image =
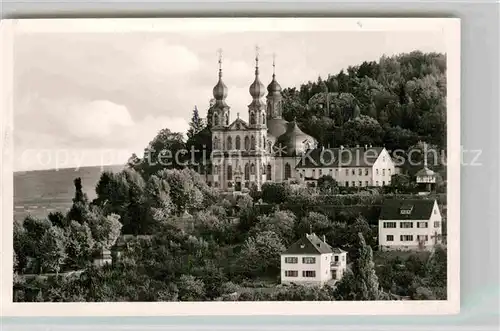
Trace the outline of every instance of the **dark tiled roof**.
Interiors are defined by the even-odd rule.
[[[303,155],[296,168],[315,168],[350,167],[371,167],[375,162],[384,148],[382,147],[356,147],[345,147],[343,148],[318,148]]]
[[[305,254],[303,255],[310,254],[314,255],[332,253],[333,251],[332,247],[323,241],[314,234],[307,234],[301,238],[289,247],[283,254],[292,254],[296,255]]]
[[[402,200],[394,199],[386,199],[382,207],[379,219],[382,220],[402,220],[406,219],[411,220],[428,220],[430,217],[436,200],[424,199],[418,199],[412,200],[406,199]],[[411,206],[411,214],[401,214],[401,209],[410,209]]]

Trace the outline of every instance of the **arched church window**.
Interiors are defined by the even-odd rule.
[[[227,139],[227,150],[232,150],[232,138],[230,135]]]
[[[272,153],[272,145],[271,141],[268,141],[268,149],[269,153]]]
[[[229,117],[227,113],[225,116],[225,125],[229,125]]]
[[[236,150],[240,150],[241,148],[241,141],[240,136],[236,136],[235,143],[235,148]]]
[[[250,140],[248,136],[246,136],[245,139],[244,143],[245,147],[245,150],[250,150]]]
[[[256,141],[254,136],[251,136],[251,150],[255,150],[256,148]]]
[[[255,113],[252,112],[250,115],[250,125],[255,125],[256,123],[255,124],[256,120]]]
[[[266,147],[266,139],[267,138],[263,137],[263,147],[262,145],[263,149],[264,151]]]
[[[214,150],[218,150],[219,148],[219,141],[217,137],[215,137],[213,141],[213,148]]]
[[[286,163],[285,168],[285,180],[289,179],[290,177],[291,179],[291,167],[289,163]]]
[[[218,175],[219,174],[219,170],[218,166],[215,166],[214,169],[214,175]]]
[[[255,167],[256,166],[252,163],[250,167],[250,172],[253,176],[255,173],[255,169],[256,171]]]
[[[244,176],[245,180],[250,180],[250,168],[248,162],[245,166]]]
[[[266,118],[265,114],[262,114],[262,124],[265,124],[266,120]]]
[[[227,180],[232,180],[232,176],[233,174],[232,170],[232,166],[230,165],[228,165],[227,168]]]
[[[217,113],[215,113],[213,117],[213,125],[215,126],[219,125],[219,118]]]
[[[266,177],[266,179],[270,181],[271,179],[272,181],[272,177],[271,175],[272,171],[272,167],[269,163],[267,166]]]

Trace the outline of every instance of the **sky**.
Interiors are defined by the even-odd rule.
[[[445,52],[444,36],[434,31],[335,31],[281,32],[271,31],[226,33],[207,31],[191,32],[39,33],[24,32],[17,35],[14,42],[14,171],[20,171],[124,163],[133,152],[139,155],[160,129],[165,128],[178,132],[186,132],[194,106],[204,118],[218,77],[217,49],[223,50],[223,79],[228,88],[227,102],[231,108],[231,120],[235,119],[237,115],[246,120],[251,99],[248,89],[254,78],[255,45],[259,46],[260,78],[266,87],[270,81],[272,73],[272,53],[276,54],[276,77],[282,87],[297,87],[308,81],[334,74],[350,65],[358,65],[365,61],[376,61],[383,55],[390,55],[417,50],[428,52]]]

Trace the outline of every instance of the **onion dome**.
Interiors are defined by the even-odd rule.
[[[311,136],[305,133],[300,129],[295,121],[289,123],[287,130],[285,133],[278,137],[276,144],[279,149],[283,150],[283,156],[294,156],[299,155],[303,153],[309,149],[315,148],[318,142]]]
[[[227,87],[222,80],[222,71],[220,68],[219,73],[219,78],[218,83],[214,86],[213,91],[213,95],[216,100],[223,100],[227,97],[228,93],[228,89]]]
[[[270,84],[268,85],[267,90],[270,95],[280,95],[282,90],[281,86],[280,85],[276,80],[275,69],[275,57],[273,54],[273,71],[272,80]]]
[[[228,94],[228,89],[227,87],[222,80],[222,54],[220,50],[219,51],[219,79],[216,85],[214,86],[213,91],[213,95],[216,101],[216,104],[224,101]]]
[[[265,94],[265,88],[259,78],[259,71],[258,67],[256,67],[255,74],[255,78],[254,82],[250,85],[249,92],[253,99],[261,99]]]

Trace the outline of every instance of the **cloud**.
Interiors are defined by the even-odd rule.
[[[145,68],[151,72],[158,75],[178,75],[196,71],[199,69],[200,63],[196,54],[192,52],[185,47],[178,45],[170,45],[163,39],[156,39],[156,40],[149,42],[140,49],[137,64],[140,68]]]

